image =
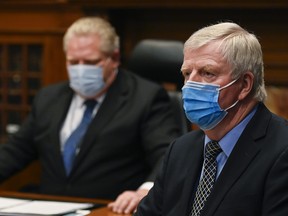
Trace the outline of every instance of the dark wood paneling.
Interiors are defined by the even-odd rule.
[[[261,9],[248,8],[242,9],[238,8],[222,9],[213,9],[209,8],[195,9],[133,9],[111,10],[107,11],[111,21],[116,27],[118,32],[121,36],[123,60],[124,65],[132,50],[136,43],[143,39],[149,38],[160,39],[170,39],[179,40],[184,42],[193,32],[204,26],[221,21],[234,21],[255,34],[259,39],[263,49],[266,75],[266,83],[272,85],[288,85],[288,45],[287,41],[288,35],[288,30],[287,26],[288,20],[288,11],[286,8],[270,9]],[[85,12],[93,15],[93,8]]]

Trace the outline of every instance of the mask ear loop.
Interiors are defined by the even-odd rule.
[[[239,78],[236,79],[222,87],[219,88],[219,91],[228,87],[235,83]]]
[[[236,107],[236,104],[240,101],[238,100],[230,106],[227,108],[223,110],[226,111],[234,107],[235,105]]]
[[[228,87],[235,83],[239,78],[236,79],[231,82],[220,88],[219,87],[219,91]],[[236,104],[240,101],[238,100],[230,106],[227,108],[223,110],[226,111],[234,107],[235,105],[236,107]]]

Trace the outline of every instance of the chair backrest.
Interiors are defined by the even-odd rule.
[[[177,91],[168,91],[168,95],[169,95],[171,100],[174,112],[174,115],[176,119],[176,121],[179,125],[181,130],[181,134],[185,134],[186,133],[191,129],[191,125],[187,119],[183,108],[182,97],[182,96],[181,92]]]
[[[167,89],[169,95],[172,102],[173,108],[175,115],[176,120],[181,128],[183,134],[190,130],[189,124],[184,112],[183,107],[182,99],[180,90],[183,85],[183,79],[180,70],[183,60],[183,43],[179,41],[165,40],[157,40],[148,39],[141,41],[135,46],[129,59],[128,58],[127,68],[133,72],[147,79],[151,80],[160,84],[170,83],[175,85],[174,91]]]
[[[169,40],[159,40],[147,39],[141,41],[135,46],[129,59],[127,67],[132,71],[133,71],[141,76],[161,84],[166,83],[172,83],[176,85],[177,90],[181,89],[183,85],[183,79],[180,70],[183,60],[183,42],[179,41]]]

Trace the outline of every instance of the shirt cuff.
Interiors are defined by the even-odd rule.
[[[140,189],[144,189],[149,190],[154,186],[154,182],[146,182],[142,184],[138,189],[139,190]]]

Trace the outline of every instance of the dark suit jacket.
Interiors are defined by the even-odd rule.
[[[42,168],[40,192],[51,194],[80,196],[113,199],[125,190],[135,190],[146,181],[153,181],[163,155],[170,142],[179,135],[179,129],[175,122],[169,98],[166,91],[157,85],[126,71],[120,70],[115,81],[110,88],[97,114],[90,125],[81,145],[80,151],[76,158],[75,165],[69,177],[65,175],[60,146],[59,132],[65,119],[73,94],[68,82],[50,86],[40,91],[34,101],[31,113],[17,134],[6,144],[0,146],[0,180],[5,179],[24,167],[32,161],[39,158]]]
[[[208,199],[201,215],[210,216],[256,216],[260,215],[265,216],[283,216],[288,215],[288,122],[270,113],[263,104],[260,104],[256,113],[246,127],[235,146],[222,171]],[[170,147],[164,161],[163,168],[156,180],[154,186],[150,191],[148,196],[142,200],[137,212],[136,216],[188,216],[191,209],[201,170],[203,161],[203,153],[204,133],[200,131],[194,131],[177,139]]]

